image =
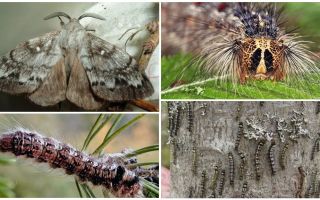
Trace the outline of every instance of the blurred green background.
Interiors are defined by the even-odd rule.
[[[5,159],[15,159],[15,157],[9,153],[0,153],[0,196],[4,197],[4,195],[11,197],[79,197],[74,180],[74,176],[65,175],[63,170],[59,169],[50,169],[47,164],[34,162],[32,159],[27,159],[23,157],[18,157],[15,162],[4,165]],[[30,130],[35,130],[43,135],[54,138],[62,142],[68,143],[78,149],[81,148],[86,137],[98,116],[95,114],[48,114],[19,114],[15,115],[9,114],[0,114],[0,134],[13,128],[18,127],[23,127]],[[108,153],[119,152],[126,148],[138,149],[147,146],[159,143],[158,137],[158,115],[154,114],[147,114],[121,133],[106,147],[105,152]],[[89,146],[87,153],[91,153],[102,141],[106,132],[111,127],[111,122],[103,128]],[[159,157],[158,150],[138,156],[138,162],[143,162],[158,161]],[[120,125],[135,117],[137,115],[125,114],[120,122]],[[103,197],[101,187],[95,185],[94,192],[98,197]]]
[[[180,53],[179,54],[162,57],[162,75],[161,90],[166,92],[162,93],[162,98],[169,99],[210,99],[214,98],[219,99],[311,99],[320,97],[320,84],[319,75],[308,75],[302,80],[294,80],[277,82],[269,81],[250,81],[244,85],[237,84],[234,86],[231,82],[221,83],[217,84],[216,80],[208,81],[203,84],[192,86],[179,90],[169,91],[172,87],[210,79],[212,75],[202,72],[195,66],[191,64],[192,55],[188,54]],[[277,7],[284,7],[282,18],[284,22],[283,27],[288,31],[292,30],[302,36],[301,40],[313,41],[309,45],[311,50],[320,57],[320,29],[318,23],[320,20],[320,3],[277,3]],[[319,62],[316,64],[319,66]]]

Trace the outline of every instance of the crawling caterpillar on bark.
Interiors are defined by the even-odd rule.
[[[197,166],[197,156],[196,147],[194,146],[192,150],[192,174],[196,175],[194,174],[196,174]]]
[[[225,183],[225,171],[223,168],[221,171],[219,182],[218,193],[220,197],[222,195]]]
[[[283,147],[280,154],[279,163],[282,170],[284,170],[286,166],[285,165],[286,153],[288,149],[289,145],[289,142],[286,142]]]
[[[200,190],[200,197],[203,198],[205,197],[206,190],[205,186],[207,185],[205,185],[206,181],[206,171],[202,171],[201,177]]]
[[[315,141],[315,142],[312,148],[311,155],[310,159],[313,160],[314,160],[315,154],[315,153],[320,151],[320,137],[318,137]]]
[[[194,115],[193,110],[193,103],[191,102],[187,102],[187,120],[188,124],[187,129],[191,134],[193,130]]]
[[[244,181],[242,189],[241,193],[242,191],[241,195],[241,198],[245,198],[245,196],[248,191],[248,185],[247,181]]]
[[[233,186],[234,186],[234,158],[232,153],[230,152],[228,153],[229,169],[229,175],[230,185]]]
[[[235,143],[235,150],[238,151],[241,139],[243,135],[243,122],[239,122],[239,127],[238,132]]]
[[[214,168],[214,173],[212,179],[211,187],[212,193],[212,195],[215,194],[216,186],[217,188],[217,183],[219,175],[220,168],[219,164],[217,165],[215,165]]]
[[[246,174],[247,168],[247,162],[245,154],[242,152],[238,152],[238,156],[239,155],[241,160],[239,168],[239,179],[242,180],[243,180],[244,175]]]
[[[96,158],[77,150],[71,146],[60,142],[52,138],[45,137],[36,133],[21,129],[16,129],[0,136],[0,152],[10,152],[18,156],[23,156],[34,159],[39,162],[45,162],[54,168],[61,168],[65,170],[66,174],[74,174],[82,181],[88,181],[95,185],[100,185],[104,187],[116,197],[135,197],[142,189],[138,176],[132,171],[126,168],[126,164],[106,155],[102,158]]]
[[[304,190],[303,192],[305,185],[305,177],[306,175],[304,170],[302,166],[300,166],[299,168],[298,166],[299,176],[300,174],[299,181],[299,185],[296,195],[297,198],[302,198],[303,196],[303,194]]]
[[[271,173],[273,177],[276,173],[275,158],[275,146],[276,144],[274,140],[273,141],[272,139],[271,144],[268,151],[268,156],[270,164],[271,169]]]
[[[256,179],[258,182],[261,178],[261,162],[260,158],[261,154],[261,150],[265,143],[265,142],[266,141],[262,140],[258,143],[255,153],[255,165],[256,175]]]

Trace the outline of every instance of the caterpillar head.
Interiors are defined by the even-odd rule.
[[[243,82],[247,79],[258,79],[263,80],[267,79],[276,80],[282,80],[285,76],[283,67],[284,63],[284,51],[285,47],[282,41],[275,40],[264,37],[259,38],[246,38],[240,41],[240,46],[239,55],[240,77],[240,81]]]
[[[237,3],[233,10],[233,20],[226,25],[222,26],[223,30],[214,35],[212,35],[203,40],[203,47],[200,53],[200,60],[206,70],[224,79],[231,77],[233,82],[245,83],[248,79],[261,80],[266,80],[268,79],[277,81],[287,79],[291,77],[301,77],[310,72],[319,74],[319,69],[315,66],[314,55],[308,48],[307,43],[311,43],[302,39],[296,34],[287,34],[281,27],[280,16],[282,9],[276,9],[275,4],[252,3]],[[221,26],[226,19],[220,22],[215,23]]]

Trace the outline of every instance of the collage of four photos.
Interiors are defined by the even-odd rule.
[[[320,20],[320,2],[154,2],[148,1],[130,2],[0,2],[0,90],[0,198],[9,198],[320,198],[320,30],[316,23]]]

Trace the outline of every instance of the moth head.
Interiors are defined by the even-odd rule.
[[[97,19],[101,20],[105,20],[105,18],[99,15],[92,13],[87,13],[83,14],[79,17],[77,19],[73,18],[72,18],[67,14],[63,12],[56,12],[54,13],[53,13],[44,18],[44,20],[47,20],[57,17],[60,19],[61,23],[61,25],[64,25],[64,23],[62,19],[61,18],[61,17],[65,17],[66,18],[70,21],[75,21],[79,22],[82,19],[88,17]]]
[[[284,78],[283,68],[284,64],[284,53],[285,47],[282,41],[272,39],[263,37],[252,38],[248,37],[241,40],[239,55],[240,75],[240,79],[261,79],[259,80],[271,79],[280,80]]]

